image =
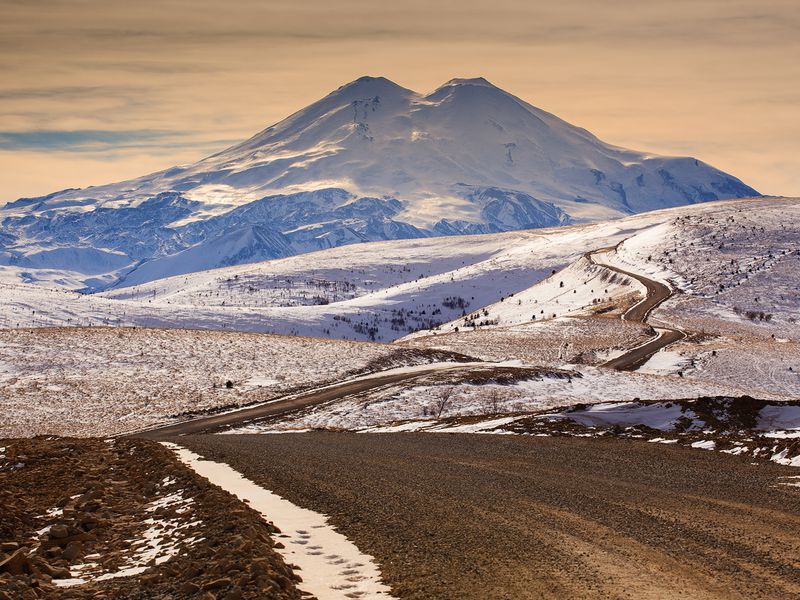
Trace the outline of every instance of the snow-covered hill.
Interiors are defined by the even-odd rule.
[[[618,319],[619,311],[643,294],[638,282],[587,262],[585,252],[615,246],[617,251],[603,254],[605,261],[631,272],[668,282],[678,293],[651,313],[651,322],[685,330],[690,336],[655,355],[642,370],[652,374],[672,374],[738,389],[735,395],[797,397],[800,391],[800,297],[796,292],[800,273],[800,199],[768,198],[717,202],[653,211],[607,222],[475,236],[441,237],[356,244],[302,255],[187,274],[90,295],[33,284],[0,281],[0,328],[95,325],[210,329],[293,334],[387,342],[404,338],[400,345],[452,351],[490,361],[519,360],[538,365],[597,365],[650,338],[646,327]],[[0,360],[0,374],[14,368]],[[639,389],[632,397],[645,398]]]
[[[661,157],[614,147],[481,79],[453,79],[426,96],[401,87],[384,78],[363,77],[347,85],[244,142],[192,165],[177,167],[126,182],[17,200],[0,208],[0,276],[30,282],[45,281],[65,287],[95,290],[139,284],[168,276],[273,258],[359,242],[508,231],[596,220],[715,199],[754,196],[758,193],[737,179],[695,159]]]
[[[491,321],[490,329],[597,311],[599,302],[616,301],[641,291],[634,282],[610,279],[581,260],[583,253],[623,242],[618,257],[625,258],[634,250],[643,256],[630,256],[622,267],[679,283],[689,299],[701,280],[714,288],[719,274],[730,268],[731,257],[739,261],[770,260],[768,254],[796,250],[796,242],[785,242],[797,236],[791,223],[800,206],[795,199],[762,199],[749,201],[728,201],[656,211],[607,222],[475,236],[441,237],[356,244],[302,255],[169,277],[87,296],[38,285],[0,282],[0,327],[101,324],[232,329],[367,340],[389,341],[441,324],[439,334],[463,326],[464,317],[480,313],[480,318],[469,326]],[[730,242],[713,252],[680,225],[687,219],[707,219],[729,228],[728,219],[744,213],[766,231],[744,232],[757,238],[757,246],[732,253]],[[771,331],[794,326],[777,314],[796,310],[795,296],[783,287],[793,281],[791,270],[759,292],[759,310],[777,313],[767,328]],[[790,304],[778,310],[763,308],[772,289]],[[742,289],[725,280],[725,292],[710,295],[715,304]],[[736,306],[755,310],[749,301],[738,299]],[[751,322],[724,308],[737,323]],[[702,311],[720,311],[702,299]],[[676,238],[685,257],[675,253]]]

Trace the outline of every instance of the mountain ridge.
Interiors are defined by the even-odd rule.
[[[0,270],[28,281],[46,281],[88,291],[149,281],[143,278],[283,256],[350,243],[441,235],[487,233],[591,221],[703,201],[760,195],[743,182],[694,158],[657,156],[609,145],[592,134],[534,106],[481,78],[454,78],[427,94],[421,94],[381,77],[360,77],[242,142],[190,165],[174,167],[132,180],[18,200],[0,207]],[[103,264],[118,265],[120,254],[131,259],[124,267],[99,273],[96,265],[65,274],[62,263],[48,265],[45,252],[68,247]],[[219,256],[218,261],[188,260],[187,256]],[[238,231],[249,240],[245,245],[233,243]]]

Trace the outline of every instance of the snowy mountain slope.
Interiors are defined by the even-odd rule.
[[[642,299],[646,294],[646,288],[635,279],[618,275],[590,262],[586,257],[581,256],[565,268],[511,297],[502,297],[500,301],[484,306],[438,328],[437,332],[447,333],[498,325],[508,326],[548,320],[575,314],[587,314],[593,311]],[[429,335],[425,330],[410,334],[407,339]]]
[[[727,201],[655,212],[621,221],[651,217],[649,226],[628,231],[615,251],[599,255],[603,262],[668,283],[677,293],[654,310],[648,321],[688,332],[689,337],[658,352],[639,372],[673,375],[736,387],[751,395],[776,394],[796,398],[800,393],[800,296],[796,290],[800,274],[800,199],[771,198],[757,201]],[[595,304],[600,292],[620,302],[636,289],[621,279],[612,286],[610,280],[597,282],[598,271],[587,266],[582,256],[560,272],[514,295],[441,325],[435,332],[421,331],[406,337],[406,343],[427,348],[444,349],[497,360],[500,351],[503,358],[542,355],[537,345],[585,347],[585,335],[570,324],[602,307]],[[617,346],[603,341],[593,332],[597,347]],[[581,351],[563,353],[581,362]],[[627,341],[622,347],[635,346]],[[663,217],[659,223],[653,216]]]
[[[447,235],[489,233],[597,220],[708,200],[754,196],[758,193],[737,179],[694,159],[659,157],[614,147],[481,79],[453,79],[426,96],[401,87],[385,79],[364,77],[347,85],[244,142],[191,165],[176,167],[134,180],[82,190],[67,190],[39,198],[17,200],[0,207],[0,269],[22,279],[93,290],[143,283],[161,277],[362,242]],[[65,250],[82,257],[62,274]]]
[[[654,315],[666,318],[666,323],[681,324],[683,329],[700,329],[703,318],[734,322],[733,328],[749,335],[798,336],[800,329],[795,324],[800,316],[800,302],[795,283],[800,273],[800,203],[795,199],[772,198],[758,201],[720,202],[661,211],[623,220],[616,223],[638,223],[651,216],[648,226],[630,229],[614,251],[595,255],[593,266],[585,257],[579,257],[562,270],[508,299],[482,307],[478,314],[443,324],[438,330],[444,332],[494,321],[511,325],[591,311],[609,299],[623,300],[627,296],[644,294],[643,286],[634,280],[614,274],[598,265],[609,264],[668,284],[679,293],[655,311]],[[605,247],[599,236],[593,249]]]
[[[240,265],[176,276],[90,295],[32,285],[0,283],[0,327],[99,324],[230,329],[366,340],[390,341],[420,329],[428,329],[527,288],[599,245],[613,245],[633,232],[660,222],[665,218],[659,211],[603,223],[475,236],[441,237],[357,244],[248,265]]]
[[[795,287],[800,275],[800,199],[768,199],[715,202],[650,212],[610,222],[476,236],[442,237],[357,244],[263,262],[181,275],[88,296],[38,285],[0,282],[0,328],[91,325],[198,328],[294,334],[387,342],[408,336],[406,344],[501,360],[516,358],[557,365],[570,360],[592,364],[613,357],[613,351],[640,343],[641,332],[626,329],[614,316],[580,317],[604,309],[596,300],[620,303],[640,292],[635,281],[603,279],[603,270],[592,268],[582,257],[585,252],[619,244],[617,253],[605,257],[625,269],[668,280],[680,292],[653,312],[651,319],[692,333],[690,338],[655,355],[645,369],[662,374],[682,373],[686,377],[774,395],[800,395],[800,298]],[[464,324],[465,317],[480,314],[479,321]]]
[[[515,414],[579,403],[680,399],[706,395],[742,396],[779,400],[800,398],[800,199],[769,198],[725,201],[654,211],[607,222],[475,236],[427,238],[357,244],[257,263],[187,274],[90,295],[38,285],[0,282],[0,377],[11,425],[24,435],[52,423],[88,432],[100,425],[115,430],[140,422],[155,422],[172,412],[223,405],[257,394],[265,399],[284,387],[323,371],[331,377],[391,352],[392,346],[242,335],[230,330],[311,334],[320,337],[401,341],[394,348],[440,349],[499,363],[546,365],[581,372],[582,378],[479,385],[464,377],[386,387],[366,400],[352,397],[296,414],[277,428],[340,427],[359,429],[410,419],[420,427],[434,426],[427,408],[442,386],[454,386],[456,398],[446,417]],[[595,366],[649,338],[645,328],[608,313],[587,317],[600,291],[616,300],[642,292],[634,281],[603,279],[602,270],[583,259],[584,252],[616,245],[618,251],[604,255],[610,263],[668,281],[681,292],[654,310],[650,318],[685,329],[690,337],[661,351],[638,373],[615,372]],[[491,324],[463,327],[464,317],[485,310]],[[228,330],[217,332],[153,330],[148,327]],[[446,324],[408,337],[407,333],[438,321]],[[62,329],[28,331],[24,327],[69,326]],[[233,392],[219,384],[229,378],[237,382]]]
[[[620,258],[628,257],[630,248],[644,256],[631,258],[636,270],[680,283],[689,281],[677,268],[696,271],[711,282],[732,258],[726,255],[697,269],[699,258],[691,254],[678,264],[679,255],[664,256],[676,234],[684,251],[694,251],[694,238],[676,225],[689,217],[720,222],[745,211],[765,227],[760,253],[768,255],[787,214],[793,215],[799,204],[790,198],[744,201],[728,201],[649,212],[609,222],[477,236],[442,237],[357,244],[248,265],[239,265],[176,276],[87,296],[33,285],[5,284],[0,291],[0,327],[101,324],[229,329],[380,341],[392,341],[416,331],[437,327],[440,334],[462,325],[464,317],[488,309],[486,332],[512,325],[551,321],[552,317],[593,312],[604,298],[618,300],[640,292],[635,282],[603,280],[603,272],[581,263],[583,253],[622,242]],[[770,285],[784,299],[769,323],[754,324],[731,309],[717,310],[731,318],[731,328],[754,327],[786,336],[794,336],[793,297],[784,287],[793,281],[790,271]],[[684,286],[681,302],[690,298],[699,303],[695,313],[709,313],[722,296],[713,294],[709,299],[695,298],[692,287]],[[755,251],[749,247],[741,252],[747,256]],[[762,302],[771,296],[761,293]]]

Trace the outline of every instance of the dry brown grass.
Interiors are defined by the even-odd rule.
[[[444,360],[465,360],[450,353],[358,342],[232,332],[114,328],[60,328],[27,330],[0,330],[0,436],[23,437],[44,434],[71,435],[105,435],[134,430],[165,422],[170,416],[244,405],[271,399],[291,391],[337,381],[356,374],[383,368]]]
[[[639,344],[649,339],[648,328],[638,324],[620,321],[616,316],[603,316],[565,318],[552,321],[424,337],[412,339],[401,344],[415,347],[434,348],[467,354],[485,360],[500,361],[514,359],[537,365],[557,365],[571,362],[595,365],[603,362],[605,354],[615,349],[625,349]]]

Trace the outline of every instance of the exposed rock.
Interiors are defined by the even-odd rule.
[[[82,545],[78,542],[70,542],[65,549],[62,554],[62,558],[67,561],[71,562],[83,554]]]
[[[0,563],[0,572],[5,572],[14,575],[20,575],[24,573],[30,573],[30,562],[26,554],[25,549],[18,549],[7,558]]]
[[[67,538],[70,534],[69,528],[63,524],[56,524],[51,526],[48,532],[51,539],[60,539]]]
[[[223,588],[230,586],[233,583],[229,577],[224,577],[215,579],[203,585],[203,590],[211,590]]]
[[[188,595],[195,594],[200,591],[200,587],[196,584],[192,582],[188,581],[183,583],[180,589],[181,593]]]
[[[180,464],[171,452],[155,443],[138,440],[116,440],[113,445],[97,439],[47,439],[14,440],[18,456],[24,456],[29,468],[12,471],[0,471],[0,504],[4,511],[0,526],[0,599],[44,598],[58,600],[173,598],[192,598],[249,599],[299,600],[301,596],[293,581],[295,575],[274,551],[269,527],[258,513]],[[95,577],[133,566],[147,530],[169,535],[168,521],[181,524],[180,536],[197,541],[174,540],[178,553],[165,562],[151,560],[148,569],[140,575],[97,581]],[[72,573],[79,564],[91,565],[79,573],[89,584],[57,588],[52,581],[73,577]],[[179,506],[163,502],[165,498],[177,493],[192,503]],[[258,560],[257,576],[250,574],[248,566]],[[45,533],[37,537],[36,532],[45,529]],[[155,502],[161,509],[151,510]]]

